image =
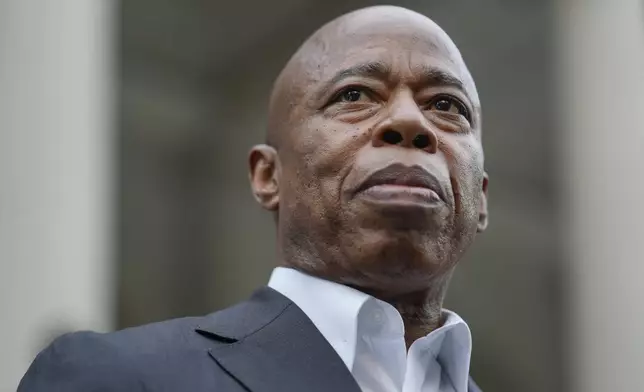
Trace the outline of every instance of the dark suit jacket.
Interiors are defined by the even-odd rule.
[[[21,381],[17,392],[171,392],[330,392],[334,391],[360,392],[357,383],[338,355],[303,312],[291,301],[276,291],[267,287],[259,289],[248,301],[204,317],[186,318],[167,321],[105,334],[81,332],[64,335],[39,354]],[[471,380],[468,392],[481,392]]]

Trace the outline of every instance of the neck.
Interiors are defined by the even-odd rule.
[[[405,274],[404,279],[399,278],[400,274],[393,274],[388,271],[372,271],[367,274],[362,270],[357,270],[353,263],[345,263],[336,260],[347,260],[341,255],[333,254],[333,248],[324,250],[328,253],[324,258],[315,250],[311,250],[306,246],[287,246],[278,248],[278,256],[283,266],[293,268],[314,276],[346,285],[389,303],[396,308],[401,315],[405,328],[405,338],[407,349],[415,341],[441,326],[443,321],[441,317],[444,296],[454,268],[433,275],[415,274],[411,271]],[[418,290],[408,291],[410,287],[417,287]],[[374,262],[365,264],[379,264]]]
[[[428,334],[442,325],[442,303],[432,302],[431,301],[423,305],[415,307],[408,304],[394,304],[400,313],[404,322],[405,328],[405,341],[408,349],[414,341]]]

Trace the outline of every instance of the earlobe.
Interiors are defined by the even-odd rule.
[[[484,231],[487,227],[488,223],[488,202],[487,204],[488,192],[487,193],[489,178],[487,173],[484,173],[484,178],[482,183],[481,194],[479,209],[479,219],[477,229],[479,233]]]
[[[266,145],[256,145],[251,150],[249,154],[249,178],[252,191],[255,198],[262,207],[268,210],[277,210],[279,203],[279,172],[277,152],[273,147]]]

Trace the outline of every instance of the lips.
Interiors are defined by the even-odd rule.
[[[391,192],[396,187],[400,187],[401,190],[405,189],[407,193],[428,194],[430,198],[432,192],[445,203],[446,199],[446,194],[444,189],[436,177],[429,172],[418,166],[406,166],[402,164],[393,164],[370,175],[357,189],[357,193],[366,192],[373,188],[386,189]]]

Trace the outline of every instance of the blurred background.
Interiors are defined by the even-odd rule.
[[[12,391],[36,353],[61,333],[82,329],[107,331],[174,317],[205,314],[242,300],[266,281],[275,264],[273,220],[252,201],[247,180],[247,153],[252,144],[263,141],[268,96],[273,79],[300,43],[320,25],[344,12],[381,2],[361,0],[239,0],[232,2],[213,0],[0,0],[0,361],[0,391]],[[638,370],[644,370],[644,324],[641,250],[644,190],[641,171],[644,166],[644,13],[641,1],[403,0],[387,2],[425,13],[445,29],[459,47],[475,79],[483,103],[486,168],[490,175],[490,228],[477,241],[454,276],[446,305],[467,319],[474,337],[472,374],[484,391],[644,391]]]

